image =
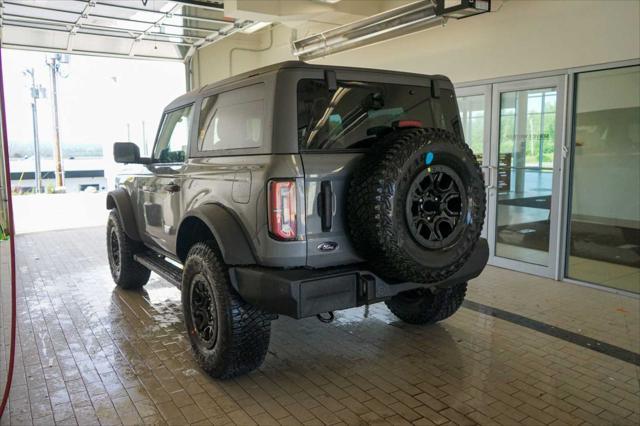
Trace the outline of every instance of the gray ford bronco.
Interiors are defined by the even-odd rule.
[[[117,188],[108,194],[107,250],[113,280],[122,289],[141,289],[152,271],[181,288],[184,319],[195,357],[204,370],[214,377],[226,378],[249,372],[262,364],[268,348],[271,322],[279,316],[332,318],[334,311],[383,301],[398,318],[411,324],[428,324],[450,317],[462,304],[468,280],[479,275],[488,260],[488,244],[480,235],[485,213],[485,194],[481,169],[464,140],[453,86],[446,77],[286,62],[234,77],[183,95],[168,105],[161,120],[151,158],[144,158],[134,143],[115,143],[114,160],[127,164],[118,179]]]

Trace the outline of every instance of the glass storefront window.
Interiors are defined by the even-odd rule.
[[[484,130],[485,118],[485,95],[474,95],[458,97],[458,103],[464,135],[466,142],[481,163],[483,151],[485,128]]]
[[[640,66],[623,68],[581,73],[577,75],[576,82],[574,147],[569,230],[567,245],[568,254],[566,275],[571,278],[640,294]]]

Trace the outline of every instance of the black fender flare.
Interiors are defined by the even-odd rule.
[[[248,235],[233,214],[224,207],[218,204],[204,204],[188,212],[183,218],[178,229],[177,237],[178,245],[184,239],[185,235],[184,233],[190,218],[197,218],[205,224],[215,238],[224,260],[227,265],[249,265],[256,264],[256,260],[252,249]]]
[[[117,189],[107,193],[106,206],[109,210],[116,208],[119,213],[124,231],[127,236],[133,240],[137,241],[141,241],[137,226],[137,222],[135,216],[131,200],[127,191],[123,189]]]

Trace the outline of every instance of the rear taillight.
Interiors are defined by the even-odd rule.
[[[274,180],[269,182],[268,187],[268,192],[269,230],[272,236],[280,240],[295,240],[297,236],[296,186],[295,180]]]

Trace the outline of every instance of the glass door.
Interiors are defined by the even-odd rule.
[[[483,171],[486,190],[489,199],[490,165],[490,140],[491,106],[491,85],[484,85],[456,89],[456,94],[465,140],[473,152],[481,166]],[[487,239],[488,221],[490,204],[487,198],[487,211],[481,236]]]
[[[555,276],[559,243],[559,219],[561,176],[564,150],[562,150],[564,110],[564,77],[551,77],[498,84],[493,85],[492,104],[489,192],[489,241],[491,249],[491,264],[530,273],[551,277]]]

